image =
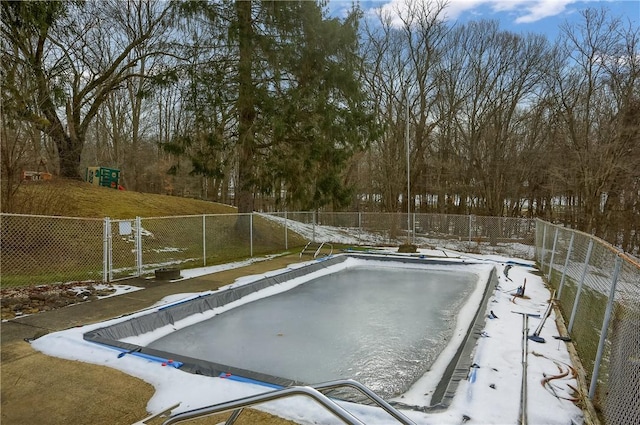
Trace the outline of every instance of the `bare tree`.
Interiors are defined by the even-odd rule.
[[[451,48],[446,43],[446,38],[450,30],[443,20],[445,2],[410,2],[407,17],[400,16],[403,23],[401,30],[405,37],[406,53],[408,57],[407,78],[407,89],[412,133],[410,139],[412,143],[410,155],[410,174],[412,193],[421,194],[422,204],[426,209],[429,195],[437,192],[432,181],[436,173],[432,157],[436,151],[434,129],[439,125],[438,116],[435,112],[435,105],[441,95],[436,69],[442,58],[445,49]],[[406,201],[415,204],[413,198]],[[437,200],[442,203],[444,196]]]
[[[366,65],[369,71],[365,78],[366,84],[376,110],[380,132],[370,146],[371,158],[369,162],[372,176],[372,191],[375,197],[380,197],[379,201],[384,211],[396,211],[400,208],[399,199],[403,186],[403,148],[405,115],[403,105],[403,80],[401,74],[405,60],[402,55],[403,44],[401,35],[394,26],[389,14],[381,14],[377,18],[379,22],[373,25],[366,25],[367,41],[363,46]]]
[[[582,21],[575,25],[565,24],[562,28],[566,64],[555,76],[555,93],[560,123],[564,129],[561,140],[565,149],[565,161],[569,161],[573,176],[571,190],[575,198],[572,202],[578,209],[576,224],[578,228],[590,232],[600,233],[605,226],[607,210],[620,201],[621,191],[620,183],[633,184],[628,178],[637,172],[637,130],[635,126],[638,94],[638,29],[625,29],[619,19],[611,18],[605,10],[588,9],[582,12]],[[566,163],[557,165],[566,168]]]
[[[89,126],[110,94],[121,87],[129,79],[144,75],[133,72],[141,61],[148,57],[165,55],[165,40],[173,3],[140,1],[124,3],[117,1],[94,1],[85,3],[41,2],[2,2],[2,34],[15,49],[16,55],[10,59],[26,68],[25,73],[37,89],[37,104],[28,103],[30,99],[17,99],[16,103],[23,104],[22,119],[30,121],[55,142],[59,158],[61,176],[79,178],[79,168],[82,151]],[[11,93],[19,97],[20,93]]]
[[[404,204],[411,202],[416,192],[426,195],[426,190],[432,190],[427,172],[431,133],[436,124],[432,110],[438,95],[438,88],[434,70],[441,57],[443,41],[447,32],[443,19],[444,2],[427,3],[417,2],[408,2],[406,10],[396,10],[398,20],[394,20],[388,12],[381,10],[376,18],[377,22],[366,26],[367,42],[362,48],[368,70],[366,78],[369,92],[376,106],[382,131],[372,146],[374,157],[373,163],[377,170],[376,192],[382,195],[382,208],[387,211],[400,211],[400,198]],[[409,200],[405,190],[407,186],[406,175],[408,165],[411,172],[410,179],[414,183]],[[409,140],[410,164],[406,160],[407,118],[410,126]]]
[[[438,107],[438,113],[444,115],[439,133],[442,141],[439,146],[447,158],[451,153],[451,148],[447,146],[447,139],[455,149],[453,153],[463,168],[456,177],[462,182],[462,198],[469,198],[482,213],[501,216],[505,213],[506,200],[513,195],[511,188],[523,184],[522,175],[516,170],[523,153],[519,138],[525,110],[542,78],[547,49],[546,39],[539,36],[521,36],[499,30],[497,22],[481,21],[457,28],[451,33],[446,60],[438,70],[443,88],[443,95]]]
[[[29,168],[33,169],[43,161],[47,161],[47,153],[43,138],[33,124],[21,120],[22,111],[24,107],[22,100],[30,99],[31,101],[35,98],[36,89],[25,76],[23,67],[10,59],[15,53],[15,46],[12,51],[7,43],[2,43],[2,57],[0,85],[2,96],[0,103],[0,155],[1,185],[1,205],[3,211],[15,211],[15,198],[22,180],[22,171]],[[20,98],[16,100],[15,93],[20,93]]]

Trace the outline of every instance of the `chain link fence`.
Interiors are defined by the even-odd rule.
[[[427,214],[377,213],[286,212],[267,214],[234,214],[115,219],[92,219],[6,214],[1,214],[1,283],[2,287],[62,283],[77,281],[110,281],[153,273],[157,268],[187,268],[218,264],[252,256],[299,249],[308,241],[353,245],[392,246],[408,242],[425,247],[435,247],[481,253],[498,253],[525,258],[533,258],[534,221],[524,219]]]
[[[252,256],[269,254],[287,249],[286,233],[279,224],[255,214],[223,214],[219,215],[184,216],[140,218],[133,220],[110,220],[112,232],[110,236],[111,246],[110,280],[153,273],[155,269],[177,267],[182,269],[218,264]],[[304,240],[299,235],[290,234],[292,248],[304,246]]]
[[[105,224],[103,219],[89,219],[8,214],[2,214],[0,230],[0,273],[2,287],[47,284],[53,283],[92,280],[105,280]]]
[[[348,244],[389,246],[407,243],[415,244],[422,247],[443,248],[475,253],[499,254],[519,257],[525,259],[534,259],[535,220],[518,218],[469,216],[464,215],[350,212],[289,212],[285,213],[269,213],[264,216],[276,218],[282,223],[289,219],[289,227],[309,240],[316,242],[324,242]]]
[[[556,297],[564,317],[569,320],[568,330],[585,369],[589,386],[589,395],[605,424],[640,424],[640,261],[619,251],[607,243],[590,235],[538,220],[536,227],[536,258],[544,275],[557,292]]]
[[[176,267],[183,269],[218,264],[252,256],[281,252],[289,248],[299,250],[305,243],[305,239],[281,225],[258,214],[240,214],[183,216],[124,219],[94,219],[8,214],[2,213],[0,217],[0,283],[3,288],[44,284],[53,284],[86,281],[105,282],[153,273],[156,269]]]
[[[409,242],[425,248],[448,249],[472,253],[494,253],[537,261],[546,279],[557,291],[557,299],[587,374],[590,385],[590,396],[607,424],[640,423],[640,265],[638,261],[595,237],[538,220],[438,214],[287,212],[266,214],[241,214],[138,218],[129,220],[93,219],[7,214],[0,214],[0,272],[2,288],[19,286],[87,281],[109,281],[152,273],[156,269],[169,267],[188,268],[218,264],[256,255],[299,250],[309,241],[351,245],[395,246]]]
[[[279,220],[282,225],[312,241],[345,244],[391,246],[409,242],[424,247],[440,247],[478,253],[494,253],[514,256],[527,259],[534,259],[535,220],[515,218],[468,216],[461,215],[351,212],[288,212],[264,214],[264,216]]]

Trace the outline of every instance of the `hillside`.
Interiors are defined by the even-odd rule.
[[[91,185],[85,182],[61,179],[56,179],[52,181],[25,182],[21,185],[11,207],[3,202],[2,211],[16,213],[100,218],[109,217],[117,219],[132,218],[137,216],[144,217],[204,214],[225,214],[238,212],[236,208],[228,205],[188,198],[117,190]]]
[[[20,208],[13,211],[27,214],[90,218],[95,220],[56,220],[7,216],[2,218],[2,287],[12,287],[84,281],[103,277],[105,253],[109,252],[112,278],[128,277],[141,273],[149,273],[158,268],[179,264],[181,269],[219,264],[249,257],[277,253],[289,248],[297,251],[306,243],[305,239],[289,229],[285,234],[282,225],[258,216],[251,220],[234,215],[236,208],[211,202],[177,197],[122,191],[94,186],[78,181],[59,181],[24,184],[19,193]],[[142,243],[138,246],[132,231],[115,222],[111,226],[111,243],[105,247],[103,218],[120,219],[130,224],[136,216],[142,217],[140,236]],[[168,220],[145,220],[150,217],[190,216],[202,214],[223,214],[205,219],[179,218]],[[136,246],[142,247],[142,260],[138,264]]]

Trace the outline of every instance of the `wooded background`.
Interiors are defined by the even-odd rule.
[[[555,41],[538,34],[519,34],[501,30],[497,22],[485,20],[453,25],[443,19],[445,3],[416,1],[397,15],[365,15],[356,4],[347,16],[333,17],[324,2],[241,1],[189,2],[99,0],[83,2],[2,2],[2,211],[13,212],[23,170],[48,171],[60,177],[81,179],[87,166],[103,166],[121,169],[120,183],[129,190],[187,196],[236,205],[240,212],[297,210],[406,211],[410,201],[411,211],[543,218],[595,234],[632,253],[640,244],[640,29],[604,9],[583,10],[579,24],[563,25]],[[411,199],[407,199],[406,139],[409,143]]]

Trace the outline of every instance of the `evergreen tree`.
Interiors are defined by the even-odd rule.
[[[372,120],[366,111],[365,98],[359,78],[360,60],[358,53],[358,26],[359,12],[355,9],[343,22],[335,18],[326,19],[320,5],[308,2],[292,3],[279,17],[277,39],[289,38],[288,42],[280,42],[271,56],[279,64],[265,115],[271,116],[260,136],[272,145],[265,154],[266,159],[260,179],[262,191],[274,190],[277,198],[282,190],[286,193],[285,206],[296,208],[315,209],[331,203],[336,207],[345,206],[350,200],[350,188],[345,186],[342,173],[349,158],[367,142]]]
[[[203,4],[191,17],[206,18],[211,24],[216,23],[216,34],[223,34],[219,23],[226,22],[228,26],[229,42],[226,47],[216,47],[217,54],[199,53],[198,70],[189,77],[193,83],[199,80],[203,91],[225,93],[217,101],[227,102],[235,111],[235,130],[226,128],[209,139],[208,147],[214,150],[223,146],[218,136],[235,140],[238,171],[234,187],[239,212],[253,212],[256,193],[272,194],[280,203],[289,208],[316,208],[331,203],[337,206],[345,205],[349,200],[349,188],[345,186],[341,174],[347,160],[366,143],[371,120],[364,107],[364,96],[359,82],[358,29],[359,12],[356,8],[343,20],[328,18],[323,3],[307,2],[245,1],[232,3]],[[212,170],[221,170],[209,164],[203,152],[191,149],[194,172],[205,175]],[[204,116],[201,111],[212,110],[213,97],[200,96],[192,103],[197,115]],[[183,138],[168,147],[173,153],[185,153],[184,145],[193,144],[193,139]],[[206,78],[213,69],[222,70],[212,78]]]
[[[233,145],[232,141],[233,127],[236,123],[234,99],[236,84],[230,76],[229,70],[236,67],[236,62],[230,49],[228,40],[229,6],[219,3],[187,2],[181,4],[180,11],[185,23],[181,30],[183,34],[181,45],[175,47],[183,59],[172,72],[177,77],[174,82],[180,92],[181,104],[180,110],[182,118],[170,141],[162,144],[164,150],[179,159],[169,168],[169,174],[178,175],[183,162],[181,159],[186,159],[191,167],[189,174],[202,176],[212,183],[212,198],[217,201],[219,192],[227,191],[223,184],[228,181],[228,175],[233,165]]]

